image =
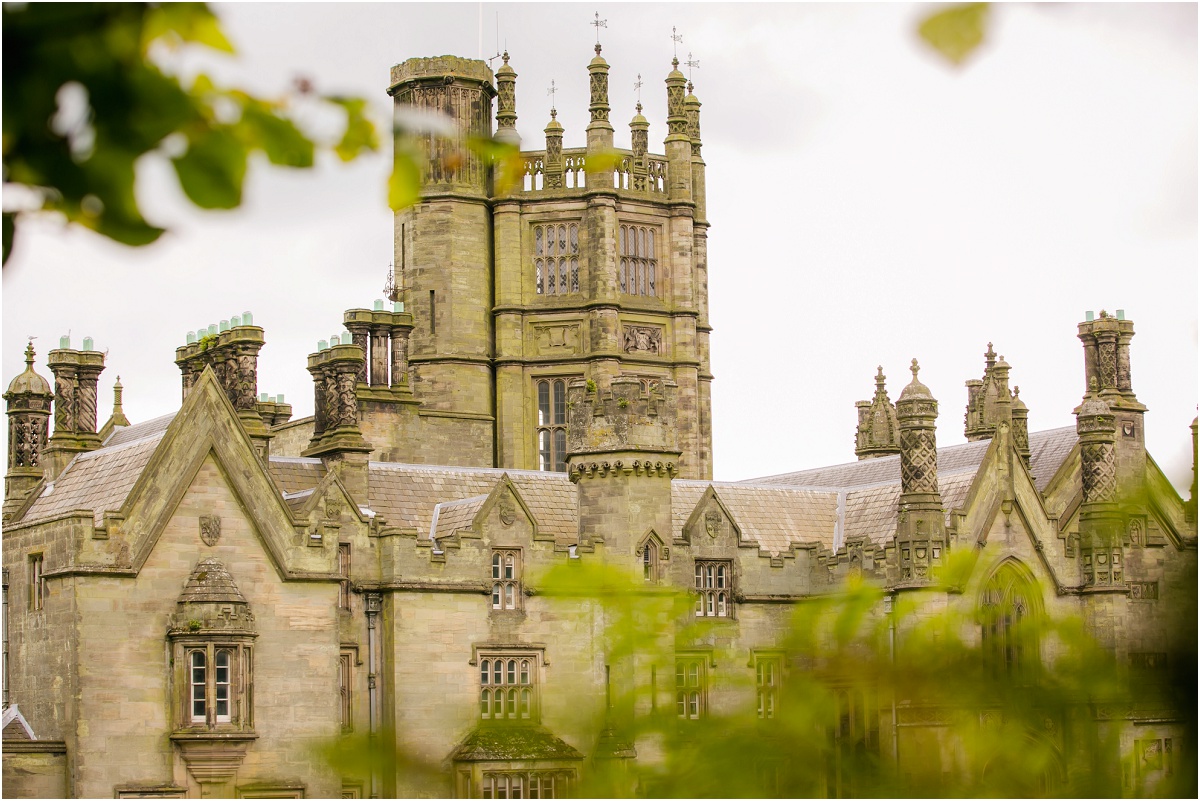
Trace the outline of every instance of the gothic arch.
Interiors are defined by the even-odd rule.
[[[1034,574],[1018,559],[1010,557],[1002,561],[992,572],[980,589],[978,603],[982,648],[988,669],[996,676],[1018,681],[1032,680],[1040,663],[1040,643],[1038,635],[1038,622],[1044,615],[1040,586]]]
[[[639,541],[636,552],[638,561],[642,568],[644,581],[648,583],[656,583],[663,574],[664,564],[669,555],[669,551],[662,539],[654,529],[649,529]]]

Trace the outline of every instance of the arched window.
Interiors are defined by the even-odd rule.
[[[618,285],[622,293],[632,295],[657,296],[657,262],[656,229],[652,227],[629,225],[620,225],[618,233],[618,247],[620,256],[618,266]]]
[[[651,584],[657,583],[661,575],[659,565],[663,552],[662,548],[656,536],[651,532],[638,548],[638,556],[641,562],[644,582]]]
[[[535,660],[533,656],[515,654],[508,656],[495,656],[480,659],[480,679],[481,689],[480,704],[481,718],[487,720],[536,720],[536,681]]]
[[[980,598],[981,633],[984,655],[992,675],[1022,682],[1032,680],[1035,676],[1039,661],[1038,619],[1040,615],[1040,591],[1035,581],[1022,566],[1010,560],[1000,566],[983,587]]]
[[[535,384],[537,403],[537,442],[539,470],[562,472],[566,471],[567,380],[559,378],[537,380]]]
[[[520,552],[516,550],[493,550],[491,574],[492,582],[492,609],[497,610],[511,610],[518,609],[520,605],[520,583],[521,577]]]

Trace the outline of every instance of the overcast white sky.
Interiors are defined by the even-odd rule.
[[[408,58],[449,53],[475,57],[507,47],[517,78],[518,128],[527,149],[542,149],[552,79],[567,148],[584,144],[594,12],[599,10],[617,144],[627,148],[638,72],[653,151],[662,152],[672,25],[684,36],[679,58],[693,54],[707,169],[716,479],[740,479],[853,460],[854,401],[871,397],[876,364],[883,364],[893,401],[907,380],[910,358],[921,360],[921,378],[940,401],[938,444],[961,443],[966,379],[980,377],[988,341],[1009,361],[1035,430],[1070,425],[1085,386],[1076,325],[1088,310],[1123,308],[1137,326],[1132,348],[1133,389],[1148,408],[1147,442],[1155,458],[1185,495],[1191,476],[1190,431],[1197,398],[1197,18],[1195,5],[1004,5],[994,8],[987,42],[963,68],[953,70],[918,42],[914,29],[929,5],[463,3],[459,4],[231,4],[216,6],[239,57],[204,62],[220,80],[266,94],[282,93],[297,74],[310,77],[321,91],[366,95],[386,120],[389,67]],[[380,298],[393,243],[384,185],[390,159],[386,153],[345,166],[330,160],[315,171],[291,172],[256,164],[247,179],[244,207],[233,213],[203,213],[187,207],[164,160],[144,160],[138,191],[147,218],[172,230],[156,245],[132,250],[47,219],[21,226],[17,250],[3,273],[3,370],[6,383],[21,370],[24,339],[35,334],[40,373],[60,334],[89,335],[110,355],[101,382],[101,422],[111,410],[111,383],[121,375],[127,416],[138,422],[178,408],[181,378],[172,360],[187,331],[250,309],[267,334],[259,371],[259,391],[285,394],[297,417],[312,413],[312,387],[304,356],[340,327],[342,311]]]

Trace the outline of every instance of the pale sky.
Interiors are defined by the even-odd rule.
[[[1035,430],[1070,425],[1084,390],[1082,350],[1075,331],[1086,310],[1123,309],[1137,327],[1131,350],[1134,391],[1147,407],[1148,449],[1184,494],[1191,479],[1190,430],[1197,403],[1197,17],[1195,5],[1003,5],[994,7],[986,44],[961,68],[951,68],[919,42],[914,29],[931,5],[685,4],[277,4],[216,5],[238,58],[189,58],[180,69],[205,68],[220,81],[274,96],[302,74],[321,91],[364,95],[387,121],[389,67],[410,57],[449,54],[485,58],[506,47],[517,72],[517,126],[526,149],[543,149],[551,79],[567,148],[583,146],[588,104],[587,73],[599,11],[617,147],[628,147],[639,72],[652,152],[662,152],[672,25],[683,35],[679,60],[692,54],[707,168],[715,477],[729,481],[854,460],[855,401],[872,397],[875,365],[882,364],[893,401],[907,382],[913,356],[940,406],[938,445],[961,443],[967,379],[981,377],[987,342],[1007,358]],[[148,220],[172,229],[156,245],[132,250],[48,218],[21,225],[16,251],[3,273],[3,367],[5,384],[23,369],[24,338],[35,334],[39,372],[48,376],[44,355],[70,330],[75,348],[86,335],[110,355],[101,382],[100,422],[111,411],[111,385],[121,375],[127,415],[136,423],[179,408],[180,374],[172,361],[187,332],[249,309],[267,337],[259,361],[259,391],[285,395],[297,418],[311,413],[313,395],[304,357],[341,327],[342,311],[378,299],[392,254],[391,216],[385,201],[388,152],[344,166],[332,159],[310,172],[251,165],[241,210],[206,214],[185,204],[166,160],[152,156],[139,164],[139,197]]]

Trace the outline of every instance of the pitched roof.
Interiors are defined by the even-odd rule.
[[[894,483],[899,484],[900,478],[899,455],[889,456],[747,480],[748,484],[845,489],[853,487]],[[1044,490],[1078,440],[1074,426],[1030,433],[1031,471],[1039,490]],[[990,444],[991,439],[938,448],[938,471],[939,477],[965,472],[974,473],[978,468]]]
[[[50,518],[70,511],[84,509],[93,511],[95,523],[101,522],[104,512],[117,510],[121,507],[161,440],[174,413],[116,431],[104,446],[94,451],[77,455],[54,482],[47,483],[38,499],[31,506],[20,522],[25,523]]]
[[[837,492],[755,485],[741,483],[677,480],[672,483],[672,511],[674,534],[681,532],[706,489],[710,486],[741,529],[743,537],[757,542],[760,547],[774,555],[784,552],[794,544],[833,543],[837,519]]]

